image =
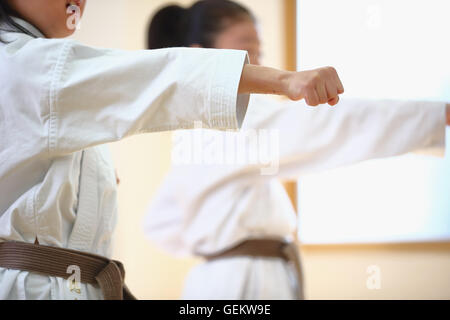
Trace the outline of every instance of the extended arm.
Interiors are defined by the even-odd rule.
[[[48,69],[53,70],[50,97],[50,109],[56,111],[49,114],[51,125],[49,150],[53,153],[69,153],[95,145],[119,140],[131,135],[149,132],[194,128],[196,122],[201,121],[204,128],[219,129],[238,129],[246,109],[246,99],[240,99],[250,93],[275,93],[285,95],[295,100],[304,98],[312,105],[329,101],[336,104],[338,93],[344,91],[334,68],[324,68],[303,72],[287,72],[246,64],[246,51],[181,48],[130,52],[90,48],[74,42],[67,42],[62,49],[63,55],[56,57],[59,68],[52,68],[49,64]],[[53,63],[53,59],[49,59],[48,64]]]

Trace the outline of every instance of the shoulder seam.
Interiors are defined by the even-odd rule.
[[[57,142],[58,120],[58,107],[57,94],[59,85],[64,67],[68,59],[69,51],[72,47],[71,42],[65,42],[62,47],[58,55],[57,61],[53,68],[51,72],[51,78],[49,90],[49,99],[50,119],[48,137],[48,153],[50,154],[57,149]]]

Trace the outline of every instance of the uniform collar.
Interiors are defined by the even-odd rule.
[[[17,17],[11,17],[13,21],[28,31],[34,36],[38,38],[45,38],[45,37],[38,29],[28,22],[24,20]],[[9,26],[5,24],[0,24],[0,29],[7,32],[19,32],[20,34],[20,30],[12,30]]]

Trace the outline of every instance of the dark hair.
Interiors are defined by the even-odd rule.
[[[251,12],[243,6],[230,0],[201,0],[192,5],[189,9],[176,5],[167,6],[159,10],[153,17],[149,25],[148,32],[147,45],[148,49],[155,49],[171,47],[188,47],[194,44],[207,48],[213,47],[215,38],[227,27],[227,23],[248,19],[255,20]]]
[[[2,28],[2,30],[11,31],[22,32],[34,37],[34,35],[29,31],[17,23],[12,19],[12,16],[15,15],[13,11],[7,3],[6,0],[0,0],[0,24]],[[0,36],[0,42],[4,43],[3,39]]]

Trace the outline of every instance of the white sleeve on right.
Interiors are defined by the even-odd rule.
[[[252,123],[250,119],[252,111],[257,115],[258,101],[262,103],[268,100],[258,98],[251,107],[244,126],[260,129],[277,130],[279,137],[279,176],[289,178],[296,178],[300,175],[312,171],[325,170],[366,160],[396,156],[411,152],[418,152],[442,156],[445,152],[446,125],[445,120],[445,103],[439,102],[384,100],[349,99],[343,98],[336,107],[322,106],[315,108],[308,107],[304,102],[277,102],[276,111]],[[243,168],[242,173],[251,170],[259,174],[259,168]],[[270,104],[263,107],[270,110]]]

